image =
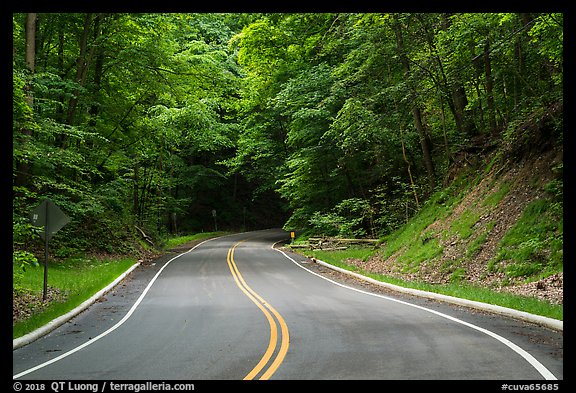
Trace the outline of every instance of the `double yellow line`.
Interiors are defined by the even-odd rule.
[[[244,380],[251,380],[255,378],[269,362],[276,351],[278,340],[278,323],[280,326],[280,332],[281,340],[280,347],[274,359],[268,368],[260,376],[259,380],[266,380],[270,378],[280,365],[284,359],[288,350],[289,344],[289,335],[288,328],[283,318],[277,311],[246,284],[234,260],[234,251],[238,245],[247,240],[247,238],[233,245],[229,250],[227,256],[228,265],[236,283],[241,290],[251,299],[267,318],[270,329],[270,340],[266,351],[259,362],[244,378]]]

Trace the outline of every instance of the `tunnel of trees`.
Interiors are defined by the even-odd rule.
[[[480,150],[505,143],[514,128],[531,116],[545,116],[563,103],[563,15],[559,13],[309,13],[209,13],[191,14],[169,13],[13,13],[13,224],[15,245],[22,248],[35,232],[28,219],[29,212],[47,196],[72,218],[62,238],[69,248],[119,249],[137,226],[153,236],[200,231],[219,229],[308,228],[329,233],[335,222],[351,236],[377,236],[390,232],[418,210],[427,197],[450,181],[450,167],[463,157],[459,152]]]

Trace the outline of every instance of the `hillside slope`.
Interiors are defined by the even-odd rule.
[[[416,215],[404,226],[385,238],[385,243],[374,256],[365,261],[355,260],[347,261],[366,271],[404,279],[433,283],[462,282],[535,297],[558,304],[563,304],[563,186],[562,106],[557,104],[544,113],[535,114],[502,138],[495,149],[486,154],[467,155],[463,151],[450,173],[457,173],[447,187],[433,195]]]

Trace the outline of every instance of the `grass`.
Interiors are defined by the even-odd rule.
[[[335,264],[342,263],[340,262],[351,258],[358,259],[365,261],[375,253],[375,250],[370,248],[360,247],[352,247],[345,250],[326,251],[320,250],[312,250],[306,251],[306,255],[309,255],[324,261],[328,263]]]
[[[510,185],[507,183],[503,183],[498,190],[487,197],[485,199],[482,204],[482,206],[493,206],[491,207],[497,206],[497,205],[504,197],[508,192],[510,189]]]
[[[228,232],[203,232],[200,233],[189,235],[174,237],[167,240],[163,247],[166,251],[177,246],[196,240],[202,240],[219,236],[226,235]]]
[[[472,258],[477,253],[481,250],[487,239],[490,232],[494,227],[497,223],[494,221],[490,221],[486,226],[482,232],[478,236],[478,237],[471,242],[466,252],[466,258]]]
[[[530,203],[514,226],[506,233],[501,242],[499,252],[489,263],[489,269],[493,271],[502,270],[510,277],[533,276],[544,277],[563,270],[563,223],[562,208],[560,204],[546,199],[538,199]],[[509,261],[505,267],[499,266],[500,261]]]
[[[467,239],[474,234],[475,231],[473,227],[480,217],[481,213],[478,209],[466,209],[457,219],[453,221],[449,231],[448,235],[457,234],[460,239]]]
[[[437,192],[429,199],[409,222],[382,239],[387,244],[383,252],[383,257],[386,258],[402,249],[403,253],[407,256],[405,262],[409,262],[416,267],[422,260],[437,256],[442,252],[440,244],[434,237],[435,233],[424,232],[429,225],[438,220],[444,219],[450,215],[457,204],[463,199],[468,182],[471,181],[466,175],[462,175],[446,188]]]
[[[442,294],[509,308],[555,319],[563,320],[563,306],[553,304],[534,298],[498,292],[487,288],[471,285],[457,281],[441,285],[415,281],[407,281],[384,275],[371,273],[352,265],[345,263],[348,258],[357,258],[366,260],[376,252],[371,248],[355,248],[355,249],[332,251],[313,251],[293,250],[300,253],[311,256],[338,267],[361,274],[379,281],[404,287]]]
[[[63,301],[54,301],[40,311],[31,315],[28,319],[17,323],[13,326],[13,338],[17,338],[34,330],[44,325],[50,321],[70,311],[112,282],[137,261],[135,259],[127,258],[100,260],[88,258],[69,258],[60,263],[48,262],[48,287],[59,289],[65,295]],[[20,288],[31,293],[42,294],[44,269],[42,265],[34,268],[28,268],[19,281]]]

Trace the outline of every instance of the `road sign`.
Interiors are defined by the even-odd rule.
[[[43,226],[44,230],[41,235],[45,242],[44,280],[43,287],[43,300],[46,300],[47,296],[48,257],[48,243],[52,236],[70,221],[70,218],[57,206],[49,199],[45,199],[42,203],[31,212],[30,216],[30,220],[34,226]]]
[[[43,226],[44,230],[42,236],[44,240],[50,240],[55,233],[57,232],[70,221],[70,218],[57,206],[49,199],[45,199],[39,206],[34,209],[30,215],[30,219],[33,225],[38,226]]]

